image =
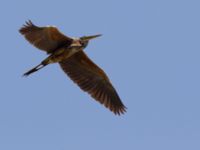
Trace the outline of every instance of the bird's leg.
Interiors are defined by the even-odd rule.
[[[53,63],[57,63],[58,62],[63,58],[61,54],[65,51],[62,51],[65,49],[61,49],[61,51],[55,51],[58,53],[54,53],[45,59],[38,65],[32,69],[25,73],[24,74],[23,76],[27,76],[41,69],[47,65]]]
[[[55,55],[51,55],[45,59],[38,65],[30,70],[23,74],[23,76],[27,76],[41,69],[47,65],[53,63],[55,63],[55,61],[53,61],[53,56]]]
[[[41,69],[47,65],[47,64],[40,63],[40,64],[35,67],[32,69],[23,74],[23,76],[27,76]]]

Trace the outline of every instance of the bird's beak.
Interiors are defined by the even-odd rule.
[[[95,38],[102,36],[101,34],[97,34],[99,35],[86,36],[81,37],[82,40],[88,40],[88,41]]]

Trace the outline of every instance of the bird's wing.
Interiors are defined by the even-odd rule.
[[[101,103],[111,110],[113,112],[118,115],[123,114],[126,110],[126,108],[121,101],[116,91],[112,85],[104,71],[91,61],[83,51],[80,51],[75,54],[69,58],[61,62],[59,62],[61,67],[66,74],[83,90],[89,93],[93,98]]]
[[[72,39],[68,37],[63,34],[55,27],[51,26],[43,27],[39,27],[35,25],[30,21],[29,21],[21,28],[20,28],[19,32],[23,35],[24,35],[27,40],[36,47],[42,50],[48,52],[46,53],[51,53],[58,48],[62,46],[66,45],[66,46],[71,44],[72,40]]]

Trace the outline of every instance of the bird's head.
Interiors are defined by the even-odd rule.
[[[90,40],[98,37],[102,35],[100,34],[96,35],[88,36],[84,36],[80,37],[80,41],[83,47],[85,48],[88,44]]]

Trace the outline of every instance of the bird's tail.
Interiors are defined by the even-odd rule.
[[[47,65],[47,64],[40,63],[40,64],[30,70],[23,74],[23,76],[27,76],[41,69]]]

